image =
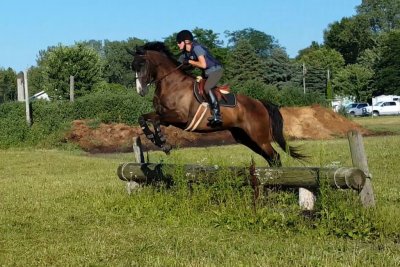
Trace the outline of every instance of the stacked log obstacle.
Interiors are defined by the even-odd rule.
[[[158,164],[145,162],[140,143],[140,138],[134,138],[134,149],[136,162],[121,163],[118,167],[117,174],[120,179],[128,183],[128,192],[130,192],[132,184],[151,184],[159,182],[173,183],[174,176],[178,174],[184,175],[188,178],[188,183],[199,182],[213,183],[221,173],[225,174],[232,177],[242,177],[243,181],[243,185],[249,185],[253,186],[255,194],[255,198],[258,196],[260,188],[268,187],[299,188],[299,204],[304,209],[312,210],[314,206],[315,198],[314,192],[318,189],[322,180],[333,188],[342,189],[352,189],[360,192],[360,199],[364,206],[369,207],[375,205],[370,173],[369,172],[361,136],[358,132],[353,131],[348,133],[350,147],[353,163],[353,167],[324,168],[316,167],[282,167],[278,168],[260,167],[255,167],[254,163],[247,168],[234,166],[229,167],[213,166],[207,166],[192,164],[177,165],[173,164]]]
[[[282,167],[278,168],[260,167],[256,167],[254,172],[251,171],[251,165],[249,168],[243,167],[235,167],[205,166],[188,164],[182,165],[169,164],[139,163],[129,162],[120,164],[117,170],[118,177],[122,180],[128,182],[133,181],[140,184],[149,184],[161,181],[173,181],[173,177],[178,173],[182,173],[187,177],[189,182],[206,182],[211,183],[215,181],[220,173],[224,173],[236,177],[243,177],[243,183],[251,185],[251,177],[256,176],[258,181],[259,185],[270,186],[291,187],[302,187],[312,189],[318,188],[321,180],[326,180],[329,185],[335,188],[361,190],[365,184],[366,176],[362,170],[353,167],[331,168],[301,167]]]

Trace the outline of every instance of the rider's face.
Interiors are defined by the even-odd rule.
[[[185,49],[187,50],[185,51],[190,51],[191,49],[191,43],[192,45],[191,41],[187,40],[183,41],[179,42],[181,43],[177,43],[178,46],[181,51]]]
[[[181,43],[177,43],[178,46],[181,51],[185,48],[185,42],[183,41],[179,42]]]

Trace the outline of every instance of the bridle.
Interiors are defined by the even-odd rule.
[[[147,83],[147,85],[150,85],[154,83],[156,84],[160,82],[168,76],[179,69],[183,66],[183,63],[182,63],[176,67],[158,79],[154,79]],[[145,55],[135,55],[138,56],[145,57]],[[135,77],[135,79],[140,78],[142,77],[139,76],[137,77]],[[160,65],[155,65],[155,67],[159,66]],[[148,64],[147,62],[146,64]]]

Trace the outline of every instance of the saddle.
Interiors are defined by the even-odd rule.
[[[238,104],[237,103],[236,95],[231,92],[230,93],[230,89],[229,85],[224,85],[220,86],[217,86],[217,87],[214,91],[219,103],[221,106],[230,107],[234,107]],[[199,76],[196,79],[193,90],[194,92],[195,97],[199,103],[203,103],[204,102],[208,103],[208,97],[204,90],[204,87],[206,80]]]

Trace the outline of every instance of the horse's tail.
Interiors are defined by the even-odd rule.
[[[280,111],[279,110],[278,106],[268,101],[263,100],[265,101],[261,101],[267,110],[269,114],[271,121],[271,125],[273,140],[286,152],[291,156],[294,158],[298,159],[302,159],[306,158],[306,156],[298,152],[299,149],[295,147],[288,145],[285,139],[283,132],[283,118]]]

